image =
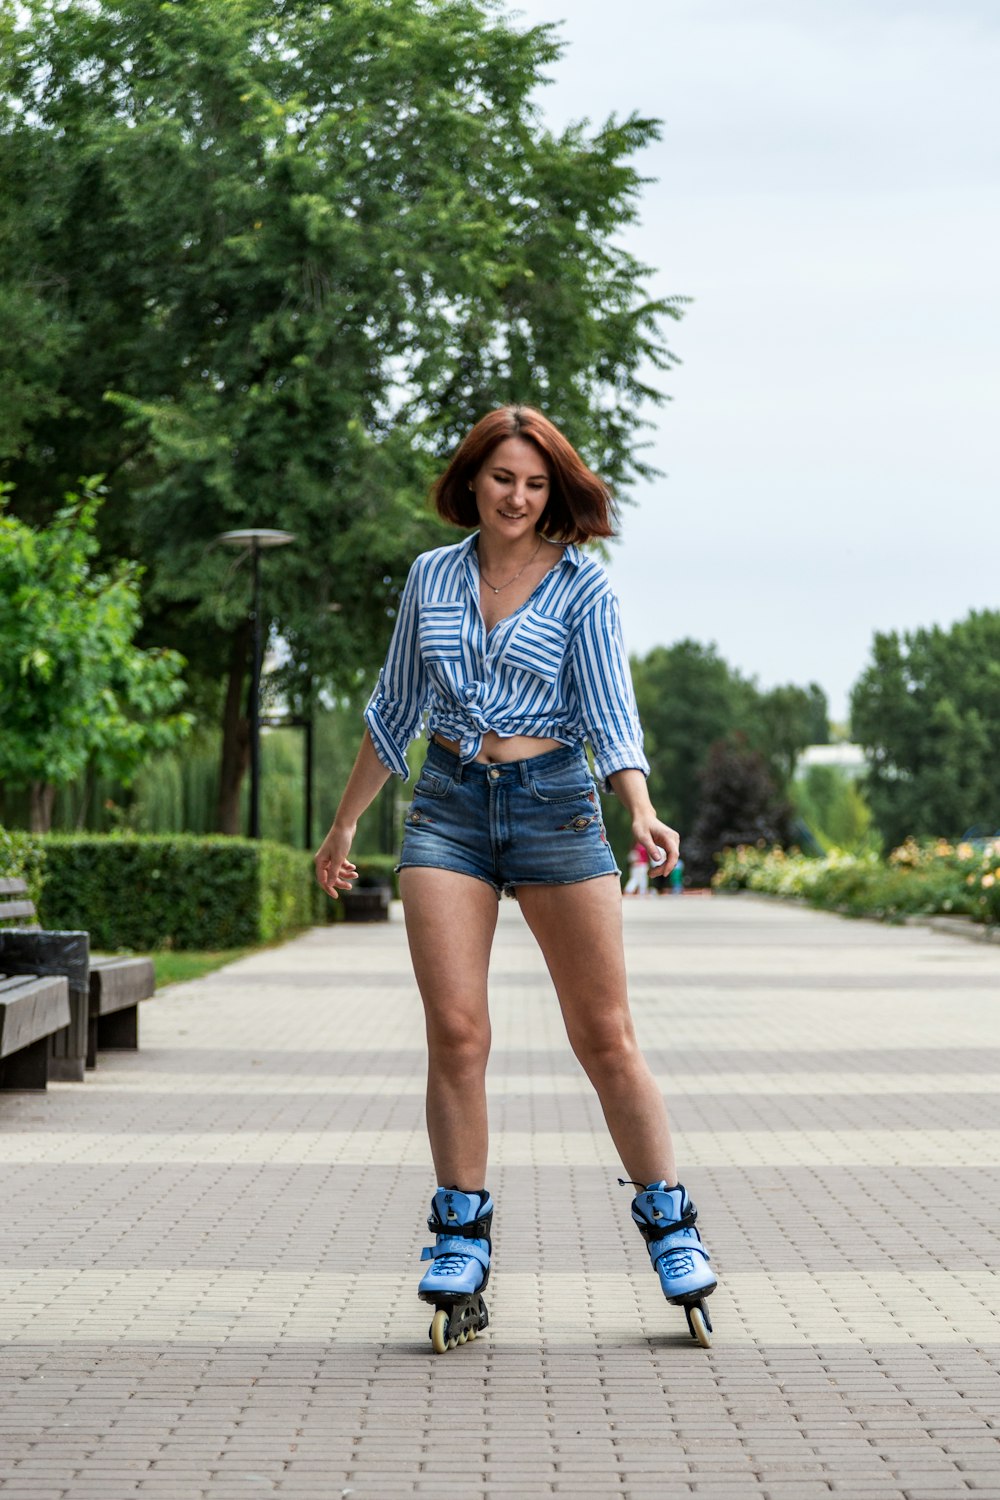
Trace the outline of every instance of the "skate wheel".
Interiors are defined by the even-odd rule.
[[[474,1341],[477,1336],[477,1329],[475,1325],[471,1325],[467,1332],[467,1338],[469,1342]]]
[[[449,1348],[454,1347],[454,1341],[449,1341],[447,1336],[449,1319],[447,1309],[438,1309],[434,1314],[430,1328],[430,1339],[435,1353],[440,1355],[445,1353]]]
[[[707,1348],[711,1346],[711,1336],[712,1326],[704,1308],[700,1303],[685,1308],[689,1330],[692,1336],[702,1347]]]

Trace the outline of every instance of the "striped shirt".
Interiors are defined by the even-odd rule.
[[[458,742],[463,763],[476,759],[488,730],[504,737],[522,735],[549,738],[570,746],[587,740],[593,749],[597,776],[604,784],[613,772],[631,767],[649,773],[621,628],[619,606],[603,567],[568,544],[559,563],[547,573],[526,602],[487,633],[480,606],[476,533],[463,542],[421,554],[414,562],[401,597],[394,632],[378,683],[364,713],[376,754],[389,770],[407,780],[406,749],[426,718],[428,732]]]

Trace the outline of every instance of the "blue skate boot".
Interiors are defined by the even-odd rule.
[[[429,1332],[434,1351],[440,1355],[475,1336],[489,1325],[488,1311],[481,1294],[489,1279],[491,1248],[490,1234],[494,1205],[487,1190],[468,1194],[452,1188],[441,1187],[435,1193],[427,1223],[436,1236],[435,1246],[423,1248],[421,1259],[433,1262],[419,1283],[418,1296],[436,1308]]]
[[[651,1261],[658,1274],[663,1292],[668,1302],[684,1307],[690,1334],[704,1347],[710,1347],[712,1327],[704,1301],[717,1287],[717,1279],[709,1267],[710,1257],[696,1228],[697,1211],[682,1184],[668,1190],[664,1180],[649,1185],[636,1194],[631,1206],[632,1216],[646,1241]]]

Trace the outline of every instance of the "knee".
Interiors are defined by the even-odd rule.
[[[627,1073],[634,1067],[639,1055],[636,1039],[630,1023],[609,1018],[576,1031],[570,1038],[575,1055],[590,1077],[606,1077],[618,1073]]]
[[[475,1071],[485,1069],[490,1049],[490,1027],[479,1020],[458,1014],[443,1014],[427,1018],[427,1034],[429,1052],[435,1062],[446,1064],[450,1072]]]

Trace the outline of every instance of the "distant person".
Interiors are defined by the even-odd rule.
[[[701,1302],[717,1285],[695,1223],[697,1211],[677,1177],[665,1103],[636,1042],[627,997],[619,878],[583,745],[593,748],[598,778],[622,801],[656,875],[667,875],[678,857],[678,835],[657,817],[646,788],[647,769],[616,598],[603,568],[580,547],[613,534],[611,493],[548,419],[532,408],[511,405],[486,415],[460,444],[434,489],[439,515],[474,534],[416,557],[403,591],[386,662],[365,714],[367,728],[334,821],[315,858],[318,881],[333,899],[358,873],[349,857],[358,821],[393,772],[407,779],[406,749],[427,716],[430,744],[406,820],[399,868],[408,942],[424,1007],[428,1042],[427,1123],[437,1180],[428,1223],[436,1238],[418,1294],[436,1307],[430,1337],[438,1354],[473,1336],[489,1322],[481,1293],[489,1277],[493,1201],[486,1187],[488,1133],[485,1074],[490,1045],[487,979],[500,895],[513,892],[552,974],[571,1045],[598,1093],[606,1121],[636,1193],[631,1207],[668,1300],[686,1307],[691,1333],[707,1344],[710,1325]],[[563,1201],[548,1205],[554,1217],[570,1213],[568,1180]]]
[[[682,895],[683,891],[684,861],[679,856],[669,876],[669,885],[671,894]]]
[[[629,878],[624,890],[624,895],[629,896],[633,895],[644,896],[649,895],[649,854],[643,842],[636,841],[631,848],[629,855]]]

